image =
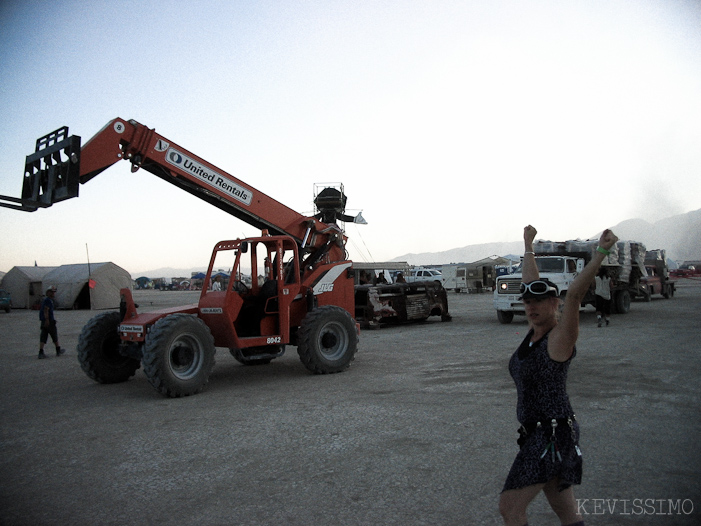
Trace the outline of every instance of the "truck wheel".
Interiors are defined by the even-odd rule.
[[[663,296],[666,299],[670,299],[674,294],[674,288],[670,286],[666,288],[664,293]]]
[[[327,374],[340,372],[348,368],[356,353],[358,340],[355,322],[348,312],[337,306],[322,306],[308,313],[302,321],[298,333],[298,353],[302,362],[308,370],[316,374]]]
[[[78,359],[82,369],[91,379],[104,384],[124,382],[134,375],[140,366],[139,360],[125,356],[119,353],[120,340],[118,329],[121,319],[119,312],[107,312],[94,317],[84,326],[80,335],[77,347]]]
[[[173,314],[157,321],[147,336],[143,353],[144,372],[152,386],[161,394],[171,397],[188,396],[202,391],[206,385],[215,362],[215,351],[214,340],[209,329],[202,320],[193,315],[185,314]]]
[[[629,312],[631,300],[629,292],[626,290],[622,290],[617,293],[615,297],[615,301],[616,311],[619,314],[624,314]]]
[[[507,324],[511,323],[514,317],[514,315],[513,311],[509,311],[497,310],[497,315],[499,322],[503,324]]]

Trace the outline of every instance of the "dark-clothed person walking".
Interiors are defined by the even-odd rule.
[[[38,358],[41,359],[46,358],[44,348],[50,335],[56,349],[56,356],[60,356],[64,354],[65,350],[60,347],[57,330],[57,326],[54,314],[54,299],[57,288],[53,286],[46,290],[46,295],[42,302],[39,313],[40,323],[41,321],[40,332],[40,348]]]

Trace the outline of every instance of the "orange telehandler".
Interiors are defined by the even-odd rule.
[[[356,353],[359,329],[354,316],[354,280],[352,264],[345,252],[346,237],[335,221],[353,219],[344,215],[346,198],[342,188],[326,187],[314,200],[319,213],[307,218],[135,121],[118,118],[113,120],[81,147],[81,137],[68,135],[67,126],[38,139],[35,153],[27,156],[21,198],[0,196],[0,206],[31,212],[79,195],[79,187],[121,159],[131,163],[133,172],[143,169],[262,230],[259,237],[218,242],[214,248],[205,280],[205,285],[227,257],[232,269],[228,283],[220,291],[204,286],[197,304],[139,314],[130,289],[121,289],[120,310],[97,315],[84,326],[77,347],[81,367],[89,377],[100,383],[124,382],[134,375],[141,365],[151,385],[164,396],[177,397],[199,393],[206,385],[215,361],[215,347],[225,347],[242,364],[265,364],[282,355],[286,345],[295,345],[305,368],[316,374],[338,373],[348,368]],[[238,279],[245,259],[251,264],[251,286]]]

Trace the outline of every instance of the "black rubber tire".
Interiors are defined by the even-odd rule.
[[[297,349],[300,359],[307,369],[316,374],[329,374],[341,372],[348,368],[356,353],[358,339],[355,321],[345,309],[334,306],[322,306],[308,313],[302,321],[298,333],[298,345]]]
[[[140,366],[139,360],[131,357],[124,356],[119,353],[120,338],[118,330],[121,320],[120,312],[105,312],[94,317],[82,328],[77,347],[77,356],[82,369],[91,379],[104,384],[124,382],[134,375]]]
[[[620,314],[624,314],[628,313],[630,309],[631,299],[629,292],[626,290],[621,290],[616,293],[615,298],[615,305],[616,313]]]
[[[497,310],[497,315],[499,322],[503,324],[507,324],[511,323],[514,317],[514,313],[513,311],[509,311]]]
[[[201,392],[205,388],[214,365],[216,350],[211,332],[205,323],[194,315],[184,314],[173,314],[157,321],[147,336],[143,352],[144,372],[152,386],[160,393],[169,397],[178,397],[187,396]]]

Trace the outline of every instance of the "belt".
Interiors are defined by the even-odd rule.
[[[561,425],[567,425],[571,430],[573,441],[575,438],[573,423],[575,422],[575,416],[574,414],[569,417],[549,419],[543,419],[545,423],[539,421],[523,423],[518,430],[519,436],[517,440],[517,444],[522,447],[525,442],[527,436],[538,429],[545,429],[549,422],[552,432],[553,440],[555,435],[555,428]]]
[[[564,418],[546,419],[541,420],[543,421],[536,421],[526,422],[521,425],[519,432],[524,432],[525,434],[529,434],[537,429],[542,427],[544,428],[548,426],[553,427],[553,421],[558,425],[566,425],[571,426],[575,421],[575,414]]]

